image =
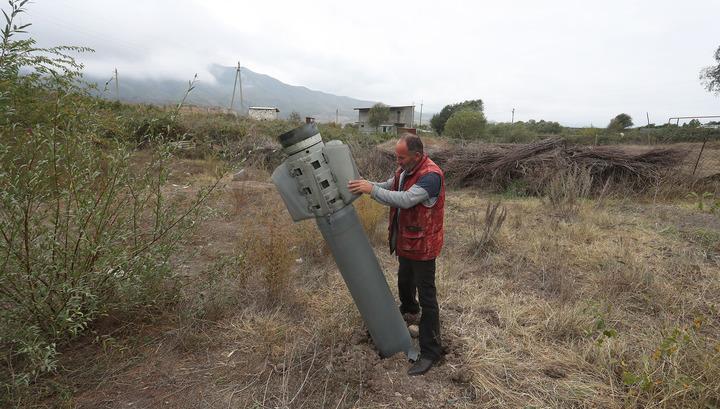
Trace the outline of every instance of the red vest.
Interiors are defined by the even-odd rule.
[[[396,255],[415,260],[430,260],[436,258],[440,253],[443,243],[444,232],[443,227],[445,194],[444,173],[426,154],[423,157],[413,170],[412,174],[406,175],[403,184],[403,191],[409,190],[420,178],[428,173],[438,173],[441,178],[441,188],[436,203],[431,207],[426,207],[422,202],[409,209],[401,209],[399,219],[396,242]],[[398,209],[390,207],[389,239],[391,240],[393,226]],[[400,167],[395,174],[392,190],[398,191],[402,170]]]

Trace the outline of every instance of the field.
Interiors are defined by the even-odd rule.
[[[554,122],[487,123],[478,112],[470,113],[472,129],[455,122],[455,140],[422,129],[428,153],[447,171],[446,242],[436,270],[444,356],[427,375],[410,378],[406,373],[409,364],[402,355],[380,359],[327,248],[312,220],[293,224],[269,176],[284,158],[276,137],[300,124],[299,119],[259,121],[221,111],[191,109],[184,105],[195,84],[193,79],[176,105],[161,107],[108,101],[82,79],[83,65],[74,57],[91,49],[73,46],[39,47],[20,20],[27,1],[10,0],[1,42],[0,85],[0,407],[37,408],[655,408],[720,408],[720,133],[698,124],[633,127],[628,123],[606,128],[565,128]],[[364,178],[383,181],[394,170],[394,134],[361,134],[354,125],[318,124],[324,139],[348,143]],[[386,246],[387,210],[366,196],[354,204],[394,294],[397,263]]]
[[[14,405],[47,407],[289,407],[293,408],[392,407],[715,407],[720,393],[720,221],[707,194],[660,200],[654,197],[608,195],[601,198],[580,198],[570,213],[560,213],[546,197],[525,197],[478,188],[452,189],[447,194],[446,245],[438,263],[437,279],[445,356],[438,366],[422,377],[410,378],[405,373],[409,365],[400,354],[381,361],[363,329],[362,321],[312,222],[292,224],[270,180],[267,166],[246,167],[244,180],[235,181],[226,173],[205,204],[197,225],[172,258],[171,278],[178,287],[178,298],[139,315],[111,311],[94,321],[85,335],[60,348],[57,371],[34,382],[29,392],[14,395]],[[201,186],[212,183],[217,162],[176,157],[170,163],[170,175],[163,194],[188,204]],[[357,206],[394,293],[396,260],[388,254],[384,239],[386,210],[365,197]],[[482,240],[487,204],[499,202],[508,211],[505,222],[490,240]],[[701,169],[717,169],[720,146],[707,146]],[[147,159],[142,151],[135,155],[138,167]]]

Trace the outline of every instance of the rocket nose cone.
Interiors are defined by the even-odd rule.
[[[290,131],[282,134],[278,138],[283,148],[287,148],[313,136],[318,134],[319,132],[315,123],[311,123],[309,124],[305,124]]]

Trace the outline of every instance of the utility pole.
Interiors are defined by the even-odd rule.
[[[117,68],[115,68],[114,73],[115,79],[116,97],[118,102],[120,101],[119,86],[118,77],[118,73]]]
[[[514,122],[514,118],[515,108],[512,109],[511,120],[511,124],[515,123]]]
[[[244,105],[243,90],[242,83],[241,66],[240,61],[238,61],[237,74],[239,86],[240,96],[240,107],[241,115],[245,114],[244,113]]]
[[[422,125],[422,121],[423,105],[423,100],[421,100],[420,113],[419,122],[419,126],[417,127],[421,127]]]
[[[236,75],[235,75],[233,91],[231,99],[230,107],[230,111],[232,111],[234,103],[235,94],[237,86],[239,75],[240,77],[240,62],[238,62],[238,65],[236,69]],[[240,110],[242,111],[242,96],[241,99],[241,106]],[[241,88],[241,93],[242,91],[242,86]]]

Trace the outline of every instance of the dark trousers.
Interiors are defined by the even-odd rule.
[[[415,260],[399,257],[398,282],[399,297],[401,302],[400,309],[401,313],[416,313],[421,312],[421,316],[419,328],[419,340],[421,356],[427,358],[435,360],[439,359],[441,355],[441,347],[439,313],[439,308],[437,300],[437,293],[435,283],[435,276],[436,264],[435,259],[424,261]],[[416,292],[419,297],[419,305],[416,299]]]

